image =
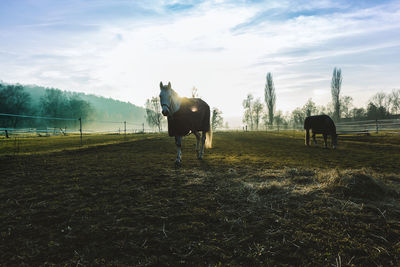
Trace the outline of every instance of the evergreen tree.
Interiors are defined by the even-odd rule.
[[[341,109],[340,111],[341,106],[340,99],[340,95],[342,80],[342,76],[340,67],[338,70],[335,66],[333,73],[331,83],[331,90],[332,100],[334,111],[333,116],[334,114],[334,118],[336,121],[340,121]]]
[[[24,90],[23,86],[19,85],[4,85],[0,84],[0,113],[19,115],[29,114],[31,110],[31,99],[29,94]],[[4,127],[11,127],[16,128],[20,121],[21,122],[25,120],[19,117],[15,117],[1,116],[0,119],[0,124]]]
[[[269,124],[272,125],[274,120],[274,112],[276,99],[275,90],[272,74],[269,71],[266,76],[266,82],[264,90],[264,93],[265,101],[268,111]]]

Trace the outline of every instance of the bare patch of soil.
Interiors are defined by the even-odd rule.
[[[376,169],[353,169],[309,166],[315,161],[302,159],[297,166],[290,161],[277,163],[281,152],[293,144],[283,141],[278,149],[276,143],[265,143],[263,152],[257,144],[251,145],[250,137],[216,135],[214,149],[207,151],[203,161],[197,161],[194,149],[194,139],[184,139],[183,166],[177,169],[173,165],[175,150],[173,141],[167,138],[158,138],[56,153],[24,156],[9,156],[0,158],[2,173],[0,182],[0,262],[2,266],[102,265],[109,266],[176,266],[183,265],[206,266],[335,266],[340,261],[343,266],[396,266],[400,264],[400,222],[399,174],[391,171],[394,165],[389,164],[386,172],[381,171],[384,165],[376,164]],[[230,148],[218,146],[227,139],[240,148],[247,146],[247,152],[229,153]],[[324,154],[327,159],[335,163],[340,152],[314,151]]]

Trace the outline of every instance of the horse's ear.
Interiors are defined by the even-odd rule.
[[[163,87],[163,84],[161,80],[160,82],[160,89],[164,88]]]
[[[168,89],[171,89],[171,83],[169,81],[168,85]]]

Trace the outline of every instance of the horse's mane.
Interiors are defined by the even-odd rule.
[[[176,112],[180,109],[181,102],[181,98],[176,91],[174,91],[171,87],[170,91],[171,89],[171,94],[172,98],[171,96],[173,102],[174,110],[173,112],[175,113]]]

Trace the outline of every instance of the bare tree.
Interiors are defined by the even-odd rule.
[[[147,99],[146,104],[146,120],[149,125],[153,127],[157,127],[159,131],[161,133],[163,120],[165,120],[162,114],[161,113],[161,108],[160,101],[158,97],[152,97],[151,99]]]
[[[335,117],[334,110],[334,104],[332,102],[328,102],[326,106],[326,110],[325,108],[326,113],[325,114],[333,118],[335,118],[334,115]]]
[[[252,94],[248,94],[245,100],[244,99],[242,104],[245,110],[243,121],[245,123],[249,126],[252,131],[253,129],[253,98],[254,98]]]
[[[192,90],[192,98],[198,98],[199,97],[198,94],[198,89],[195,87],[193,87]]]
[[[390,110],[392,114],[393,114],[397,115],[400,110],[400,89],[393,89],[390,95],[389,96],[389,100],[391,108]]]
[[[277,131],[279,132],[280,126],[285,122],[282,112],[279,110],[278,110],[275,115],[274,120],[277,127]]]
[[[384,119],[389,117],[390,115],[389,111],[390,103],[390,97],[383,92],[378,92],[370,98],[367,108],[367,117],[371,119]]]
[[[312,100],[313,99],[309,98],[305,105],[304,105],[302,109],[306,117],[310,116],[317,113],[317,108],[315,104]]]
[[[222,113],[218,108],[213,108],[212,111],[212,120],[211,118],[212,130],[215,131],[218,127],[222,127],[223,126],[223,122]]]
[[[341,89],[342,79],[341,69],[339,67],[338,69],[335,67],[333,72],[331,84],[331,88],[332,100],[334,111],[334,117],[338,122],[340,119],[340,93]]]
[[[301,126],[302,128],[305,119],[305,115],[302,109],[300,108],[296,108],[296,109],[292,111],[291,116],[291,120],[292,120],[295,127]]]
[[[373,102],[369,102],[367,108],[367,118],[376,120],[380,119],[384,119],[388,118],[390,114],[389,113],[387,109],[383,106],[376,106]]]
[[[259,121],[260,123],[261,116],[263,112],[263,105],[258,97],[254,102],[253,105],[253,113],[252,111],[253,120],[255,128],[255,130],[258,130],[259,126]]]
[[[373,104],[377,107],[382,107],[386,109],[387,110],[389,110],[390,102],[390,97],[383,92],[379,92],[372,96],[369,102]]]
[[[267,131],[268,129],[269,124],[268,113],[266,111],[264,111],[262,117],[263,126],[264,126]]]
[[[352,105],[353,98],[349,96],[342,96],[344,97],[340,97],[341,115],[342,114],[344,118],[351,118],[352,116],[352,114],[351,109],[352,111],[353,103]]]
[[[367,117],[367,111],[363,108],[353,108],[350,112],[353,119],[354,120],[359,120],[363,119]]]
[[[264,90],[264,93],[265,101],[268,111],[269,124],[272,125],[274,120],[274,112],[276,99],[275,90],[272,74],[269,71],[266,76],[266,82]]]
[[[322,105],[318,106],[316,108],[316,114],[321,115],[327,114],[328,112],[326,107]]]

